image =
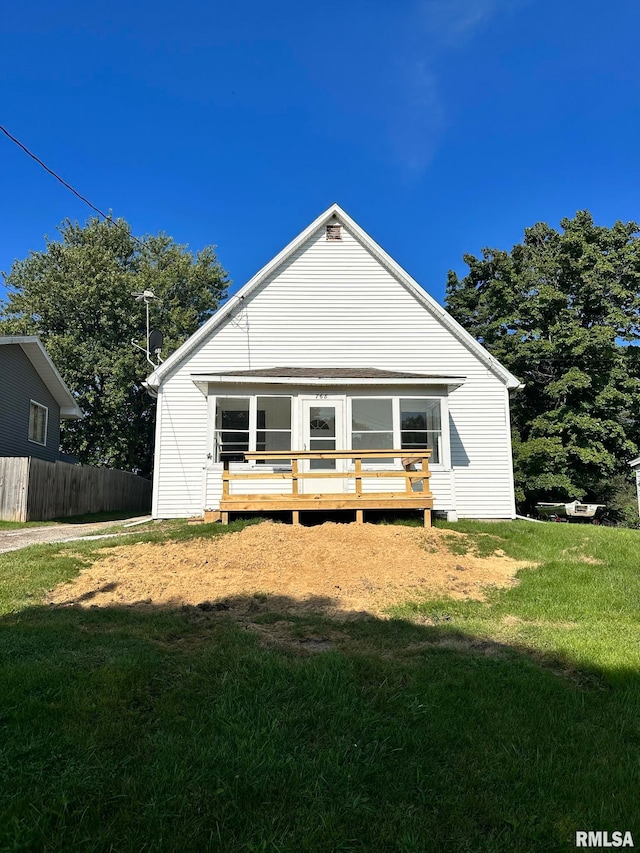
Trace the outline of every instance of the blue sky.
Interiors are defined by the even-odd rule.
[[[466,271],[461,255],[490,246],[508,249],[522,238],[523,228],[542,220],[558,228],[560,219],[587,207],[600,224],[639,219],[640,149],[640,6],[631,0],[384,0],[345,0],[341,3],[266,2],[167,2],[163,0],[101,3],[28,1],[3,8],[0,61],[1,123],[99,208],[129,220],[136,234],[166,232],[195,250],[212,243],[237,288],[335,200],[439,301],[443,301],[447,270]],[[85,221],[91,211],[4,137],[0,136],[0,271],[43,245],[64,217]]]

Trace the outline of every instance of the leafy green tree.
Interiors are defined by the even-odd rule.
[[[537,500],[565,498],[590,499],[605,503],[629,476],[628,460],[637,454],[640,437],[639,347],[634,345],[640,337],[640,251],[639,226],[635,223],[616,222],[612,229],[595,225],[589,211],[561,221],[562,233],[541,222],[525,230],[524,240],[510,251],[484,249],[481,258],[464,255],[469,272],[461,281],[453,271],[448,274],[447,307],[454,317],[526,385],[512,395],[513,443],[517,501],[528,510]]]
[[[166,358],[215,311],[228,289],[227,274],[219,264],[213,247],[206,247],[195,255],[163,234],[136,239],[125,220],[105,221],[92,217],[84,226],[66,219],[59,228],[61,240],[46,239],[46,249],[15,262],[5,278],[9,299],[0,307],[0,334],[38,334],[86,416],[83,420],[63,424],[61,443],[64,451],[78,457],[82,463],[110,466],[147,475],[152,471],[155,405],[141,383],[152,369],[143,353],[131,346],[132,338],[144,343],[146,332],[144,306],[135,302],[132,293],[149,288],[163,301],[152,305],[152,325],[162,330],[165,337],[162,355]]]

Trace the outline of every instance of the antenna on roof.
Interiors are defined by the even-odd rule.
[[[147,360],[155,370],[163,360],[160,356],[163,342],[163,335],[158,329],[150,330],[150,304],[155,301],[160,303],[163,301],[150,290],[146,290],[131,293],[137,302],[144,302],[146,309],[146,346],[142,346],[132,338],[131,344],[138,349],[145,353]],[[151,353],[156,357],[157,363],[152,360]]]

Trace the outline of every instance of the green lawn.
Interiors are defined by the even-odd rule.
[[[389,620],[369,619],[338,624],[316,615],[280,616],[261,600],[254,619],[261,631],[273,630],[279,641],[261,646],[258,634],[221,613],[192,608],[176,610],[60,609],[40,605],[43,592],[109,546],[103,542],[39,547],[0,556],[0,851],[431,851],[573,851],[575,830],[630,830],[639,845],[640,729],[640,531],[518,522],[510,524],[458,523],[454,528],[471,534],[470,546],[486,553],[495,548],[540,565],[522,572],[519,587],[492,592],[487,602],[421,601],[397,609]],[[175,524],[155,527],[127,541],[225,535],[219,526],[191,527]]]
[[[83,515],[68,517],[46,521],[34,521],[26,522],[8,521],[0,520],[0,531],[6,530],[27,529],[33,527],[39,527],[63,524],[78,524],[95,523],[111,521],[121,521],[125,522],[130,518],[142,516],[145,513],[133,513],[129,511],[110,511],[108,512],[89,513]]]

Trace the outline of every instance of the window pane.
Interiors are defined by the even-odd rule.
[[[376,433],[370,432],[354,432],[352,435],[352,449],[356,450],[375,449],[384,449],[393,447],[393,432],[380,432]]]
[[[249,426],[249,398],[218,398],[216,412],[216,426],[218,429],[222,428],[231,429],[248,430]]]
[[[320,452],[325,450],[330,451],[335,451],[336,448],[335,443],[335,439],[316,439],[312,438],[310,442],[310,450]]]
[[[432,449],[430,460],[431,463],[439,463],[440,415],[440,402],[433,400],[405,399],[400,401],[401,421],[401,449]]]
[[[392,431],[393,427],[392,422],[392,401],[383,399],[356,399],[352,399],[352,429],[354,432],[377,431]]]
[[[410,450],[414,449],[416,450],[431,449],[432,451],[430,458],[430,463],[439,463],[439,432],[403,432],[401,435],[401,443],[402,449]]]
[[[240,462],[244,461],[244,451],[248,451],[249,447],[249,438],[248,433],[218,433],[217,438],[218,452],[217,456],[219,461]]]
[[[291,430],[291,399],[286,397],[257,397],[257,429],[276,429]]]
[[[244,451],[249,451],[249,398],[218,398],[216,402],[216,433],[217,455],[218,461],[239,462],[244,461]]]
[[[310,451],[321,452],[324,450],[333,451],[337,448],[335,438],[310,438]],[[315,459],[310,460],[310,470],[336,470],[336,460],[332,459]],[[326,436],[326,432],[323,434]]]
[[[223,441],[221,446],[223,453],[240,453],[244,451],[248,451],[248,439],[245,441],[240,440],[225,442]]]
[[[315,437],[322,438],[335,437],[336,433],[335,414],[335,407],[326,406],[324,407],[310,407],[309,414],[310,424],[309,422],[310,434],[310,439]]]
[[[401,421],[401,430],[440,430],[440,406],[439,401],[433,401],[414,399],[404,399],[400,401]]]
[[[47,408],[38,404],[30,402],[29,425],[29,439],[40,444],[46,444],[46,428]]]
[[[402,448],[412,447],[417,448],[428,448],[428,434],[426,431],[422,432],[412,431],[414,432],[402,431]]]
[[[268,432],[261,431],[257,432],[256,450],[261,451],[267,450],[278,451],[286,451],[291,450],[291,436],[290,432]]]
[[[309,461],[309,467],[311,471],[322,470],[336,470],[336,460],[330,459],[313,459]]]

